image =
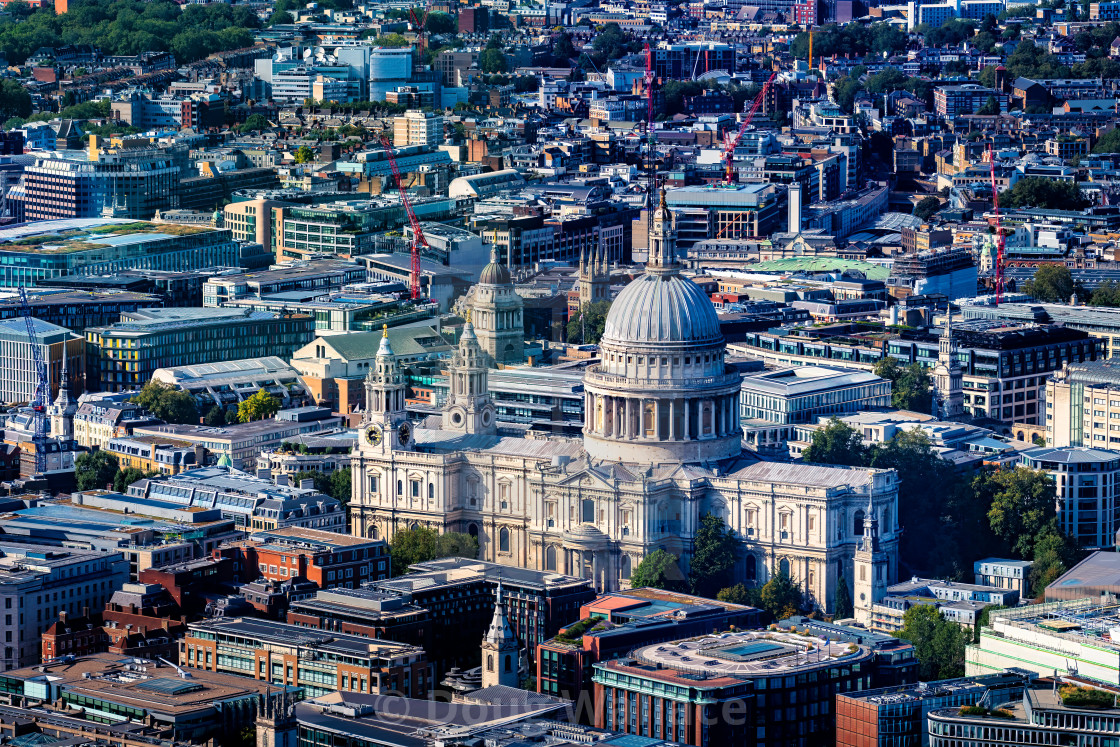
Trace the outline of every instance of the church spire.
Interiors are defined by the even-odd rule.
[[[502,599],[502,588],[500,578],[497,586],[493,618],[482,642],[483,667],[482,678],[483,688],[499,685],[511,687],[519,687],[520,653],[517,638],[507,617]]]
[[[669,274],[676,273],[679,269],[677,262],[675,242],[676,238],[671,211],[667,208],[666,191],[663,187],[660,192],[660,201],[653,215],[652,226],[649,237],[649,253],[646,267],[647,271],[662,274]]]

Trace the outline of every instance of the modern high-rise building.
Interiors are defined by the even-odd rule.
[[[286,358],[314,337],[314,320],[311,316],[252,311],[238,308],[173,308],[169,309],[148,309],[124,314],[117,324],[86,329],[91,377],[106,391],[123,391],[140,388],[151,379],[157,369],[274,355]]]
[[[405,114],[393,118],[393,147],[420,146],[432,149],[443,142],[443,117],[434,113],[417,110],[407,110]]]
[[[25,319],[7,319],[0,322],[0,403],[8,404],[25,403],[32,401],[38,382],[38,374],[35,369]],[[68,359],[66,366],[72,393],[79,394],[82,390],[85,367],[85,340],[68,329],[39,319],[31,319],[35,332],[34,344],[38,346],[45,366],[51,390],[48,394],[48,399],[53,400],[61,382],[64,359]]]

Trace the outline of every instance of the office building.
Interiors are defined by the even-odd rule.
[[[782,225],[784,193],[781,187],[764,183],[738,183],[728,186],[690,186],[669,190],[666,196],[666,203],[673,214],[680,248],[686,251],[695,243],[708,239],[718,238],[727,240],[753,238],[768,236]]]
[[[237,267],[240,259],[239,249],[228,231],[197,227],[174,226],[111,218],[87,218],[71,220],[46,220],[0,228],[0,287],[33,286],[44,280],[77,276],[81,278],[133,269],[145,271],[183,271],[220,267]]]
[[[74,550],[40,544],[10,542],[0,545],[0,598],[2,602],[3,668],[7,670],[31,666],[40,660],[40,636],[58,617],[60,612],[79,617],[87,609],[101,609],[115,591],[128,581],[128,564],[120,553]]]
[[[816,422],[817,418],[858,412],[871,409],[889,407],[891,403],[891,383],[869,372],[822,366],[800,366],[748,375],[743,378],[740,402],[741,418],[746,428],[751,420],[760,420],[768,423],[787,424]]]
[[[1120,363],[1110,359],[1069,364],[1062,367],[1046,383],[1046,444],[1057,448],[1080,447],[1103,449],[1120,449]]]
[[[353,262],[334,260],[312,260],[300,262],[291,262],[271,269],[241,273],[228,273],[208,278],[203,287],[203,306],[217,307],[229,302],[250,298],[263,299],[276,294],[286,294],[281,300],[293,301],[291,292],[305,292],[309,296],[315,293],[323,294],[341,289],[347,285],[363,283],[368,279],[365,268]]]
[[[156,369],[187,366],[274,355],[285,358],[314,337],[314,319],[308,316],[223,308],[170,308],[142,310],[125,314],[117,324],[86,329],[91,374],[103,390],[113,392],[139,389],[154,376]]]
[[[1032,678],[1024,673],[1008,671],[997,673],[846,693],[837,693],[835,697],[836,747],[893,747],[904,744],[919,745],[925,743],[928,727],[928,715],[936,710],[980,705],[981,701],[1000,704],[1021,699],[1024,690]]]
[[[64,327],[81,335],[87,327],[104,325],[119,321],[121,314],[147,308],[158,308],[165,305],[165,301],[160,295],[122,290],[82,290],[39,288],[27,288],[28,304],[32,316],[39,320]],[[0,301],[0,320],[19,319],[22,315],[21,303],[17,295]],[[72,376],[79,372],[72,368]]]
[[[430,111],[425,112],[418,109],[410,109],[402,115],[393,118],[393,147],[420,146],[433,149],[443,143],[443,117]]]
[[[45,366],[50,388],[46,395],[48,401],[53,401],[62,382],[64,358],[68,385],[72,394],[80,394],[85,382],[85,341],[66,328],[38,319],[31,320],[35,333],[34,342],[29,341],[26,319],[7,319],[0,322],[0,403],[13,404],[32,402],[39,383],[39,376],[35,366],[31,344],[35,345]]]
[[[1111,357],[1113,353],[1120,350],[1120,308],[1075,306],[1067,304],[1037,304],[1022,300],[1008,300],[1009,294],[1005,293],[1003,302],[996,306],[993,295],[959,300],[962,316],[965,320],[976,319],[995,319],[1031,323],[1057,323],[1070,328],[1084,331],[1106,341],[1106,357]]]
[[[715,633],[696,638],[637,648],[629,656],[594,664],[595,726],[631,734],[669,740],[697,747],[749,743],[763,746],[828,744],[835,724],[832,712],[833,693],[870,687],[873,655],[870,648],[815,635],[780,631]]]
[[[1056,494],[1057,516],[1061,530],[1084,548],[1110,548],[1116,546],[1116,534],[1120,527],[1120,496],[1116,482],[1120,477],[1120,452],[1086,447],[1068,447],[1062,448],[1040,447],[1024,451],[1021,456],[1021,466],[1046,472],[1054,481]]]
[[[871,608],[870,629],[891,634],[903,628],[905,612],[914,606],[930,606],[938,610],[942,617],[971,630],[983,609],[989,606],[1015,606],[1019,600],[1019,591],[981,585],[914,577],[907,581],[887,586],[883,598],[875,600]]]
[[[982,585],[1007,589],[1018,592],[1021,599],[1031,598],[1030,573],[1033,565],[1032,561],[1026,561],[996,558],[987,558],[974,562],[974,572],[975,582]]]
[[[6,672],[0,675],[0,687],[7,702],[39,701],[58,705],[63,713],[81,712],[89,722],[99,722],[99,732],[79,741],[83,744],[112,744],[127,747],[161,744],[154,735],[199,745],[210,740],[222,741],[253,726],[264,702],[299,697],[299,689],[279,687],[247,677],[193,670],[187,677],[179,667],[158,660],[104,653],[77,658],[57,659],[42,665]],[[54,711],[29,711],[30,718],[38,718],[49,724],[62,717]],[[143,736],[148,728],[158,729],[151,736]],[[133,725],[147,725],[138,729],[126,728]]]
[[[214,551],[215,557],[230,557],[241,563],[245,571],[240,577],[245,582],[262,581],[282,583],[297,579],[307,580],[324,590],[336,588],[357,589],[365,582],[385,580],[390,577],[390,562],[388,548],[384,541],[358,538],[340,533],[291,526],[279,529],[253,532],[247,539],[227,544]]]
[[[111,438],[130,435],[134,427],[157,424],[159,420],[129,400],[135,394],[129,393],[116,395],[98,392],[83,394],[78,400],[78,408],[73,419],[73,436],[79,445],[87,448],[104,446]]]
[[[636,646],[656,644],[734,627],[753,628],[760,626],[763,612],[755,608],[650,588],[639,589],[602,595],[579,608],[579,619],[566,626],[558,635],[538,645],[535,650],[536,692],[574,700],[592,689],[592,667],[594,663],[625,655]]]
[[[1108,630],[1120,626],[1120,605],[1098,597],[1049,602],[1010,609],[990,611],[988,625],[981,628],[979,642],[966,646],[966,676],[992,673],[1011,668],[1025,669],[1043,677],[1070,672],[1071,662],[1075,663],[1077,676],[1120,687],[1120,643],[1111,640]]]
[[[944,117],[953,118],[963,115],[975,114],[979,109],[986,105],[990,98],[995,100],[999,106],[1000,111],[1007,111],[1008,105],[1008,95],[1003,91],[974,84],[965,84],[950,86],[939,86],[934,91],[934,112]]]
[[[80,159],[73,158],[75,151],[53,152],[38,158],[34,164],[26,166],[20,183],[7,196],[8,207],[19,222],[83,218],[116,218],[148,221],[159,211],[176,206],[181,177],[186,175],[188,163],[186,144],[135,146],[143,141],[118,141],[107,144],[97,135],[90,135],[89,153],[81,152]]]
[[[265,391],[279,401],[282,409],[301,407],[312,404],[309,393],[300,380],[298,372],[277,356],[271,356],[219,361],[209,363],[156,369],[150,379],[189,393],[195,399],[200,413],[204,414],[215,405],[223,409],[236,408],[238,404],[259,391]]]
[[[400,694],[408,697],[425,698],[432,686],[423,649],[414,646],[339,633],[315,634],[302,627],[271,621],[246,618],[218,619],[190,623],[186,636],[180,642],[180,664],[188,668],[236,675],[281,685],[302,688],[307,695],[313,697],[341,691],[371,694]]]
[[[220,510],[222,519],[233,519],[236,526],[243,530],[275,530],[290,527],[301,527],[338,533],[345,532],[345,510],[335,499],[318,492],[309,486],[294,487],[284,484],[274,484],[267,480],[224,467],[206,467],[187,471],[173,476],[164,475],[143,479],[129,486],[126,496],[121,497],[119,508],[144,501],[187,509],[203,507]]]
[[[680,44],[669,44],[664,42],[653,48],[654,77],[665,79],[692,79],[707,72],[716,70],[731,71],[736,70],[734,45],[710,42],[699,42]]]
[[[1013,430],[1015,422],[1040,426],[1044,421],[1041,406],[1048,376],[1066,363],[1075,364],[1104,358],[1104,342],[1084,332],[1057,325],[1004,323],[994,320],[975,320],[953,325],[953,338],[962,373],[962,405],[965,412],[975,417],[989,417],[1005,421]],[[887,354],[904,366],[916,363],[931,369],[938,364],[940,335],[937,330],[910,330],[890,335],[883,346],[884,328],[869,324],[834,324],[814,327],[794,326],[760,332],[748,331],[742,343],[732,343],[729,348],[777,366],[833,364],[868,371]]]
[[[891,277],[888,283],[892,293],[900,296],[941,294],[952,300],[972,298],[976,294],[978,273],[976,265],[969,248],[934,249],[898,256],[891,268]]]

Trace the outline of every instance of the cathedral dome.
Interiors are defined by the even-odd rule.
[[[511,281],[511,275],[508,269],[498,261],[498,257],[497,248],[491,249],[491,260],[482,270],[479,281],[481,284],[496,285],[509,284]]]
[[[635,344],[682,343],[723,344],[723,339],[717,315],[711,301],[695,283],[676,274],[664,275],[647,274],[636,279],[626,286],[612,304],[605,323],[603,341],[607,343]]]

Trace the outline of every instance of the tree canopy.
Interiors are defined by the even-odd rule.
[[[779,571],[764,585],[759,596],[760,606],[766,610],[778,620],[786,619],[799,613],[804,602],[804,596],[800,587],[786,574]]]
[[[875,374],[891,382],[892,386],[892,404],[895,408],[930,414],[933,408],[932,382],[926,368],[915,362],[903,368],[893,357],[887,356],[876,363],[873,370]]]
[[[408,530],[402,530],[395,533],[390,544],[390,553],[392,564],[392,572],[394,576],[404,575],[412,564],[448,557],[478,558],[478,540],[467,534],[450,532],[442,534],[426,527]]]
[[[270,393],[263,389],[258,391],[238,404],[238,417],[240,422],[244,423],[271,418],[279,411],[281,404],[279,400]]]
[[[925,196],[915,206],[913,210],[913,215],[926,222],[941,209],[941,201],[937,197],[931,196]]]
[[[133,55],[150,51],[171,51],[179,64],[190,63],[218,51],[252,46],[252,31],[261,25],[255,13],[247,7],[222,3],[181,5],[165,0],[114,0],[107,2],[96,0],[72,0],[66,13],[56,15],[52,6],[35,9],[24,17],[12,16],[0,22],[0,48],[7,56],[10,63],[21,64],[40,47],[58,47],[70,44],[87,44],[96,46],[109,55]]]
[[[730,529],[721,518],[712,514],[704,514],[700,520],[700,526],[695,536],[692,556],[690,564],[689,581],[692,593],[701,596],[710,598],[729,583],[738,552],[738,543]]]
[[[1065,265],[1057,264],[1043,264],[1037,268],[1031,280],[1026,281],[1023,285],[1023,291],[1038,301],[1047,302],[1068,302],[1075,290],[1075,285],[1070,271]]]
[[[1032,557],[1036,539],[1055,517],[1056,503],[1055,485],[1052,477],[1044,472],[1023,467],[982,472],[973,479],[972,489],[977,499],[989,506],[987,514],[992,532],[1007,550],[1017,558],[1028,559]]]
[[[568,342],[578,344],[598,344],[605,329],[605,321],[611,305],[611,301],[598,301],[585,305],[569,319],[566,329]]]
[[[679,566],[678,557],[662,549],[658,549],[646,555],[633,571],[630,580],[632,588],[648,587],[669,590],[683,590],[685,586],[685,578]]]
[[[352,485],[352,479],[351,468],[346,467],[330,472],[324,472],[317,470],[308,470],[295,473],[291,479],[293,484],[299,485],[302,480],[309,479],[313,480],[314,486],[317,491],[333,497],[344,505],[348,504],[351,497]]]
[[[167,423],[196,425],[200,421],[196,402],[192,396],[186,392],[156,381],[149,381],[133,399],[135,403]]]
[[[1084,196],[1076,182],[1058,180],[1045,177],[1025,177],[1016,182],[1011,189],[1002,191],[999,196],[1000,208],[1034,207],[1048,209],[1077,210],[1088,206],[1090,202]]]
[[[963,676],[965,649],[971,638],[966,630],[954,622],[944,619],[936,608],[930,605],[916,605],[905,611],[902,629],[894,633],[895,637],[910,641],[914,646],[919,665],[918,678],[923,681],[939,680]]]
[[[77,490],[82,491],[104,489],[112,487],[119,468],[119,461],[116,456],[102,450],[80,454],[75,461],[75,473]]]
[[[864,445],[862,436],[858,431],[837,418],[833,417],[825,426],[814,431],[810,445],[803,450],[802,457],[806,462],[834,465],[861,466],[867,462],[868,450]]]

